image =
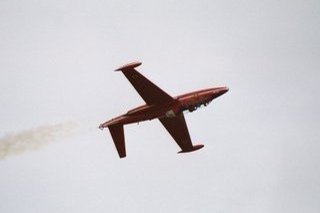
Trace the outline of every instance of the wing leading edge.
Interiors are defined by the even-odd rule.
[[[115,70],[118,71],[122,71],[125,76],[133,86],[135,89],[143,99],[148,105],[159,104],[166,102],[172,101],[174,99],[164,91],[157,86],[137,71],[134,68],[142,64],[139,62],[133,62],[135,63],[127,64]]]

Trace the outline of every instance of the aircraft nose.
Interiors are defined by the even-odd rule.
[[[223,88],[219,88],[214,94],[214,98],[218,97],[224,94],[229,91],[229,88],[227,87],[221,87]]]
[[[220,90],[220,95],[222,95],[229,91],[229,88],[227,87],[225,87]]]

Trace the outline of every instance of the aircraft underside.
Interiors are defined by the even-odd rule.
[[[134,68],[142,64],[139,61],[134,63],[128,64],[117,69],[116,71],[121,71],[133,86],[146,103],[146,104],[128,111],[127,113],[112,119],[104,123],[99,126],[100,129],[108,128],[110,132],[120,158],[126,157],[126,153],[124,133],[124,125],[158,118],[159,120],[181,149],[178,153],[191,152],[202,148],[204,145],[201,144],[197,145],[193,145],[189,134],[183,111],[189,110],[191,113],[203,105],[206,106],[214,99],[227,92],[229,88],[223,87],[211,88],[197,91],[178,96],[174,98],[169,95],[137,71]]]

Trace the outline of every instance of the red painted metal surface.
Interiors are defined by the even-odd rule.
[[[174,97],[172,97],[134,69],[136,67],[142,64],[139,62],[135,62],[123,66],[117,69],[117,71],[122,71],[127,78],[146,103],[146,104],[133,109],[124,114],[102,123],[99,127],[100,129],[109,128],[119,155],[121,158],[126,156],[123,128],[124,125],[158,118],[170,134],[174,139],[181,149],[180,153],[191,152],[202,148],[204,145],[192,145],[187,126],[184,118],[183,111],[189,110],[188,111],[192,112],[199,108],[202,105],[206,106],[214,99],[226,93],[229,89],[226,87],[220,87],[204,89],[188,93]]]

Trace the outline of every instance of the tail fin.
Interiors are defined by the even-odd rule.
[[[124,132],[123,125],[110,125],[112,126],[108,126],[110,132],[117,150],[120,158],[122,158],[126,157],[125,140],[124,136]]]

